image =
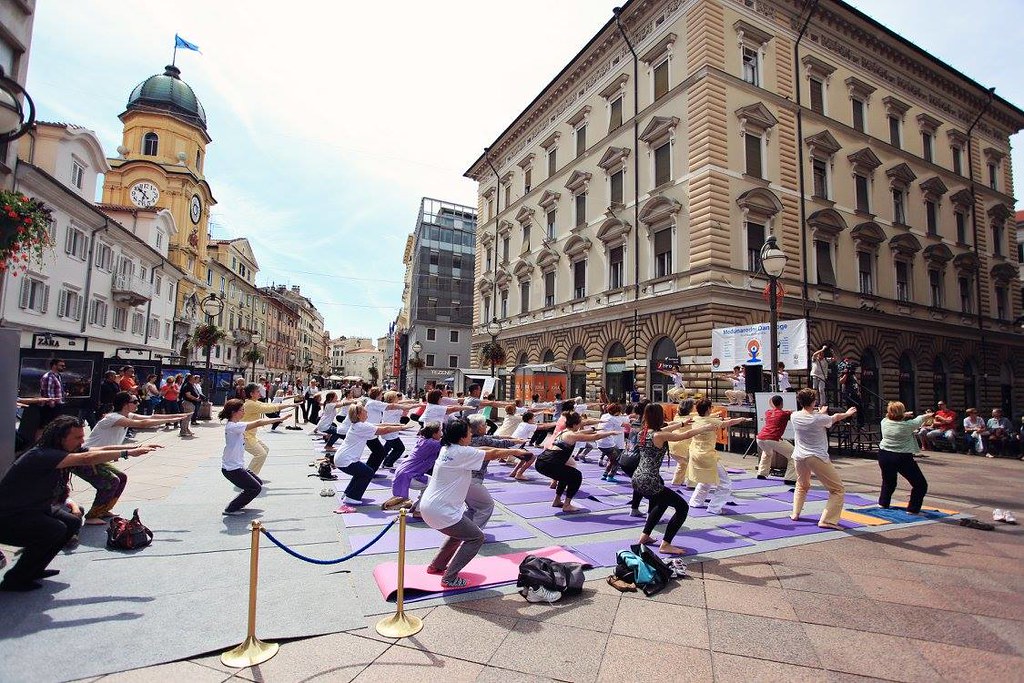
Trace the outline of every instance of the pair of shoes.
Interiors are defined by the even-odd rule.
[[[446,588],[461,588],[466,586],[468,582],[464,578],[456,576],[456,577],[450,579],[442,578],[441,581],[441,585]]]
[[[627,582],[619,578],[612,574],[607,577],[607,583],[620,592],[636,592],[637,588],[635,584]]]
[[[994,454],[988,453],[984,456],[988,458],[993,458],[996,456],[992,455]]]
[[[326,497],[332,497],[336,495],[336,490],[332,488],[323,488],[320,492],[319,496]]]
[[[994,525],[989,523],[983,522],[973,518],[965,518],[960,520],[960,525],[974,529],[991,531],[995,529]]]
[[[559,600],[562,596],[561,592],[541,586],[536,588],[529,588],[525,587],[518,592],[529,602],[534,603],[546,602],[545,603],[551,604]]]
[[[348,505],[358,506],[363,504],[363,501],[360,499],[356,499],[346,496],[343,497],[343,502]]]
[[[333,511],[333,513],[338,514],[346,514],[356,512],[356,508],[346,505],[342,505]]]

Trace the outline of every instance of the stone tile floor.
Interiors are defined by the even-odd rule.
[[[627,681],[650,680],[695,681],[949,681],[995,682],[1024,680],[1024,537],[1022,527],[1001,525],[993,532],[971,530],[947,521],[690,564],[691,577],[652,597],[615,591],[603,581],[607,570],[594,570],[583,594],[553,605],[529,604],[515,593],[411,610],[424,619],[424,629],[414,637],[396,641],[380,637],[372,627],[379,617],[367,618],[363,629],[282,643],[280,654],[261,666],[240,670],[223,668],[216,654],[102,677],[104,683],[127,681],[397,681]],[[930,483],[929,502],[989,519],[994,506],[1022,511],[1024,463],[931,452],[920,462]],[[172,463],[133,461],[126,501],[158,498],[160,489],[174,486],[214,451],[204,432],[217,427],[199,427],[206,448],[192,446]],[[845,482],[866,491],[876,489],[879,477],[874,461],[848,460],[837,462]],[[729,453],[724,459],[728,465],[752,465]]]

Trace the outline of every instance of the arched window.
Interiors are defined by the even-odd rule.
[[[979,415],[984,412],[982,407],[978,406],[977,379],[978,374],[977,365],[973,359],[969,359],[964,364],[963,372],[964,378],[964,393],[965,409],[969,407],[974,407],[979,409]]]
[[[914,363],[909,353],[905,352],[900,356],[899,367],[899,399],[905,406],[907,410],[916,412],[916,375]]]
[[[544,352],[542,359],[542,363],[547,364],[555,362],[555,356],[553,350],[549,349]]]
[[[948,393],[949,393],[947,365],[942,358],[938,356],[934,359],[932,368],[933,376],[933,399],[932,406],[936,406],[939,401],[944,401],[949,405]],[[964,409],[972,406],[964,405]]]
[[[861,374],[862,404],[865,410],[865,419],[872,420],[880,415],[881,408],[879,363],[877,354],[873,348],[866,348],[862,354],[861,359]]]
[[[609,348],[605,362],[604,385],[607,390],[609,400],[619,402],[627,401],[629,392],[632,388],[634,381],[634,371],[626,369],[626,350],[622,343],[616,342]]]
[[[569,395],[573,397],[581,396],[587,399],[586,388],[586,353],[582,347],[578,347],[571,353],[570,375],[569,382],[570,388]]]
[[[1013,371],[1009,363],[1004,363],[1001,368],[1000,375],[1001,407],[1005,416],[1013,420],[1013,404],[1012,400],[1013,376]]]
[[[143,155],[150,156],[158,156],[159,140],[158,135],[153,132],[145,133],[143,140]]]
[[[657,370],[658,366],[668,358],[674,358],[678,355],[675,345],[669,337],[663,337],[654,345],[649,362],[649,383],[650,387],[649,398],[655,402],[666,402],[668,392],[673,386],[671,377],[662,373]]]

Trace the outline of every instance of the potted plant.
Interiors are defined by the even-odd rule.
[[[204,348],[208,357],[210,352],[211,348],[227,337],[226,331],[211,323],[205,323],[198,326],[193,335],[193,339],[196,346]]]
[[[20,193],[5,190],[0,192],[0,272],[11,272],[12,276],[25,271],[33,259],[39,261],[47,249],[53,246],[53,238],[50,232],[50,227],[53,221],[51,210],[40,201],[26,196]]]

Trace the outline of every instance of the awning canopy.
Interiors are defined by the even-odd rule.
[[[553,364],[530,364],[528,365],[519,366],[515,368],[515,372],[525,371],[536,372],[541,372],[553,374],[566,374],[565,371]]]
[[[327,378],[330,381],[343,381],[344,379],[343,377],[336,375],[332,375]]]
[[[363,378],[360,376],[347,376],[340,378],[343,381],[362,381]]]

